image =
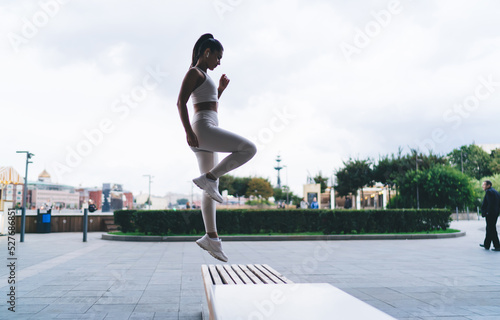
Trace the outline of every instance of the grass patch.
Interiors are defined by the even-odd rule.
[[[344,233],[350,235],[355,234],[366,235],[371,234],[369,235],[384,234],[403,234],[401,235],[410,234],[442,234],[457,233],[461,230],[451,229],[447,229],[445,230],[438,230],[418,232],[391,233]],[[225,234],[220,236],[247,236],[282,235],[325,235],[321,232],[313,232],[291,233],[277,233],[271,232],[273,233],[246,234]],[[174,234],[150,235],[146,235],[140,232],[130,232],[124,233],[119,231],[117,232],[107,232],[112,235],[135,236],[203,236],[205,233],[195,234]]]

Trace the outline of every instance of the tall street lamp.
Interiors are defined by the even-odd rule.
[[[32,162],[28,160],[35,155],[27,151],[18,151],[15,153],[26,153],[26,162],[25,177],[25,181],[23,189],[23,201],[22,212],[21,225],[21,229],[20,242],[24,242],[25,226],[26,209],[27,203],[27,191],[28,179],[27,181],[28,173],[28,167],[29,163],[33,163]]]
[[[423,160],[422,159],[418,159],[418,154],[415,150],[416,167],[416,174],[418,174],[418,164],[419,162],[423,162]],[[419,204],[419,190],[418,179],[417,181],[417,209],[420,209]]]
[[[462,149],[460,150],[461,154],[461,172],[464,173],[463,161],[463,157],[464,153]],[[465,154],[466,158],[468,154],[466,152]],[[467,162],[467,157],[466,160]]]

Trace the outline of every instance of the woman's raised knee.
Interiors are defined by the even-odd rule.
[[[247,145],[246,143],[245,152],[250,155],[249,156],[251,159],[256,154],[257,150],[256,145],[252,142],[248,141]]]

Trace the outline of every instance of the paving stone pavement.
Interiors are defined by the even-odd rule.
[[[23,244],[16,235],[16,313],[9,312],[7,301],[9,292],[8,241],[6,236],[0,237],[0,257],[3,261],[0,271],[0,319],[118,319],[165,319],[170,320],[209,319],[200,270],[201,264],[219,263],[192,242],[129,242],[100,240],[101,233],[89,233],[87,242],[82,242],[82,233],[52,233],[48,234],[26,234]],[[465,237],[446,239],[418,240],[289,241],[269,242],[224,242],[224,248],[232,263],[267,263],[295,282],[327,282],[343,290],[398,319],[445,319],[449,320],[468,319],[500,319],[500,252],[487,251],[478,246],[484,236],[485,222],[481,221],[453,221],[451,227],[468,232]]]

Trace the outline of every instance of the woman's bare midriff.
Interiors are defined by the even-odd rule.
[[[218,106],[218,102],[212,101],[214,102],[205,102],[199,103],[194,105],[194,109],[195,113],[204,110],[209,110],[217,112]]]

